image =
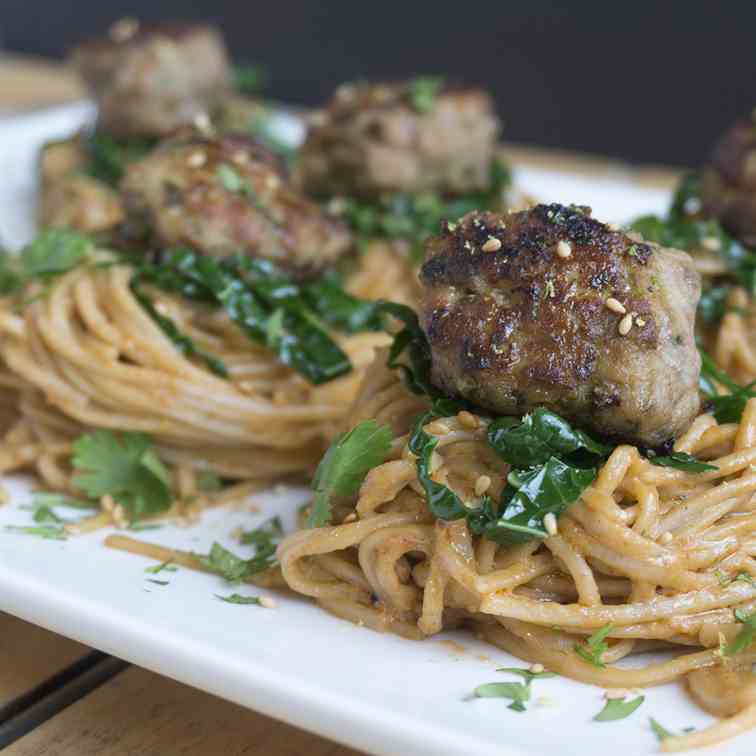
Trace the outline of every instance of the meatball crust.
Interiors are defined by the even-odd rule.
[[[749,247],[756,247],[756,122],[752,120],[741,120],[727,131],[715,147],[710,163],[703,171],[701,191],[704,214],[719,219],[725,229]]]
[[[699,411],[698,377],[701,363],[694,339],[694,320],[701,282],[687,253],[644,242],[591,218],[589,209],[552,204],[513,214],[470,213],[428,241],[420,278],[423,289],[420,317],[432,350],[432,381],[441,389],[501,415],[519,415],[542,405],[599,434],[655,447],[684,431]]]
[[[219,257],[240,253],[268,259],[294,274],[308,275],[331,265],[351,248],[351,236],[340,221],[328,215],[318,206],[292,189],[278,159],[247,136],[227,135],[215,138],[193,133],[166,140],[143,159],[129,165],[120,187],[133,226],[148,228],[155,246],[187,245],[202,253]]]
[[[83,43],[72,54],[72,63],[85,81],[99,108],[99,129],[120,138],[135,136],[163,136],[183,125],[191,124],[196,118],[208,115],[230,82],[230,67],[223,41],[218,31],[211,26],[180,23],[169,23],[152,26],[140,26],[135,20],[123,19],[112,26],[108,36]]]
[[[108,185],[84,173],[88,163],[88,157],[84,143],[85,135],[78,135],[66,140],[49,143],[43,146],[40,157],[40,185],[38,215],[39,224],[43,227],[69,227],[85,233],[110,232],[122,222],[124,214],[119,195]]]
[[[427,103],[422,100],[414,89],[422,79],[399,84],[377,84],[361,83],[341,85],[325,109],[312,116],[306,140],[300,153],[299,178],[307,192],[318,195],[344,195],[371,198],[387,192],[408,192],[437,191],[449,194],[459,194],[486,188],[490,182],[490,169],[500,128],[491,99],[485,91],[440,86]]]

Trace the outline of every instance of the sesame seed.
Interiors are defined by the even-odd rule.
[[[611,689],[605,691],[604,696],[606,700],[622,699],[627,697],[633,695],[632,691],[625,689]]]
[[[535,663],[529,666],[529,671],[534,674],[540,674],[544,672],[545,668],[543,664]]]
[[[549,298],[553,298],[556,296],[555,292],[555,288],[553,280],[548,279],[546,282],[545,288],[546,294]]]
[[[616,313],[624,315],[626,313],[626,309],[619,300],[613,297],[608,297],[605,302],[607,308],[612,311]]]
[[[443,459],[439,453],[434,450],[431,455],[429,470],[430,474],[434,473],[441,467],[443,463]]]
[[[623,336],[627,335],[630,331],[632,327],[633,321],[632,314],[628,313],[623,317],[618,326],[618,330],[619,334]]]
[[[353,522],[357,520],[357,515],[355,512],[351,512],[344,518],[342,522],[344,523],[348,523]]]
[[[426,432],[428,432],[434,435],[445,435],[449,433],[449,428],[446,424],[439,420],[429,423],[425,428]]]
[[[616,232],[620,230],[618,225],[613,223],[609,223],[605,225],[607,229],[612,232]]]
[[[706,249],[713,252],[717,252],[721,250],[721,241],[716,237],[706,237],[701,240],[701,245]]]
[[[493,237],[489,237],[487,241],[482,245],[481,249],[486,252],[493,252],[497,251],[501,249],[502,245],[501,241],[497,238]]]
[[[646,322],[644,319],[640,318],[636,318],[635,322],[638,327],[641,327],[645,326]]]
[[[201,152],[192,152],[187,159],[187,164],[191,167],[199,167],[203,166],[206,162],[206,157],[205,153]]]
[[[272,609],[277,608],[277,602],[273,598],[266,596],[261,596],[259,599],[259,605],[265,608]]]
[[[663,544],[669,544],[673,539],[673,534],[667,530],[666,532],[662,533],[659,538],[659,542]]]
[[[570,244],[564,240],[560,240],[557,245],[556,250],[557,255],[561,258],[566,259],[570,257],[572,253],[572,249]]]
[[[109,30],[109,35],[112,40],[119,43],[128,41],[136,34],[139,28],[139,22],[136,18],[126,17],[113,23]]]
[[[471,412],[464,410],[458,413],[457,418],[460,423],[465,427],[471,429],[478,429],[478,420]]]
[[[551,536],[557,535],[558,530],[556,516],[551,511],[544,516],[543,522],[547,533]]]
[[[200,113],[195,116],[193,123],[194,127],[201,132],[209,132],[211,128],[211,123],[209,118],[206,113]]]
[[[492,482],[490,477],[486,475],[480,475],[475,484],[475,495],[480,496],[486,492],[490,487]]]

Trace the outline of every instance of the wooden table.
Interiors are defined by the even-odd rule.
[[[356,752],[121,661],[0,613],[0,748],[9,756],[169,756],[210,754],[264,756],[356,756]],[[0,57],[0,112],[14,112],[76,100],[85,94],[76,78],[62,66],[45,61]],[[670,188],[679,177],[679,170],[655,166],[631,167],[610,159],[526,146],[510,146],[507,151],[513,164],[550,167],[593,176],[630,173],[643,186]]]

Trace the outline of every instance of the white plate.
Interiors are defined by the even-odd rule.
[[[102,547],[103,532],[62,542],[46,541],[4,532],[4,525],[28,523],[29,513],[19,508],[28,498],[28,481],[8,480],[12,503],[0,509],[0,609],[155,671],[365,751],[380,755],[531,756],[580,751],[583,756],[632,756],[657,752],[657,744],[647,722],[651,715],[672,731],[704,726],[712,719],[698,710],[677,684],[649,690],[641,708],[626,721],[599,724],[590,720],[603,706],[602,690],[559,678],[534,682],[534,699],[526,713],[515,713],[501,700],[465,700],[480,683],[510,679],[495,671],[497,666],[523,666],[517,660],[464,634],[448,634],[419,643],[379,634],[331,617],[307,601],[280,597],[275,610],[224,604],[213,595],[232,592],[219,578],[184,569],[158,576],[171,582],[163,587],[145,581],[146,560]],[[0,123],[0,230],[7,244],[21,244],[30,235],[34,155],[40,139],[65,135],[90,113],[85,105]],[[637,189],[629,175],[591,181],[557,172],[516,171],[517,185],[543,200],[592,205],[598,218],[621,222],[639,213],[662,210],[667,200],[663,193]],[[211,512],[193,529],[170,527],[138,534],[145,539],[202,552],[216,539],[233,548],[229,535],[241,523],[246,529],[277,512],[292,513],[305,498],[302,490],[256,497],[261,512]],[[754,754],[756,735],[751,734],[712,752],[734,755]]]

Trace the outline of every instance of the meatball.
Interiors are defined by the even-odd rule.
[[[756,247],[756,120],[741,120],[726,132],[715,148],[710,163],[703,171],[701,189],[704,214],[719,219],[724,228],[749,247]]]
[[[324,110],[311,117],[309,131],[299,159],[300,180],[307,192],[318,195],[344,195],[371,198],[387,192],[408,192],[437,191],[449,194],[459,194],[486,188],[490,182],[490,170],[499,131],[499,122],[494,112],[491,99],[484,91],[446,87],[440,80],[418,79],[402,84],[374,84],[362,83],[342,85]]]
[[[694,320],[701,282],[687,253],[643,242],[590,217],[590,209],[551,204],[512,214],[470,213],[428,241],[420,278],[423,289],[420,318],[432,351],[432,381],[443,390],[499,414],[518,415],[543,405],[582,426],[603,435],[655,447],[684,431],[699,410],[698,381],[700,362],[694,339]]]
[[[48,143],[42,149],[40,160],[40,189],[38,213],[39,224],[43,227],[69,227],[85,233],[100,233],[113,231],[124,218],[123,208],[118,193],[105,183],[84,173],[89,160],[84,143],[85,136],[80,135],[66,140]]]
[[[142,225],[148,228],[157,246],[187,245],[207,255],[222,256],[239,253],[268,259],[294,274],[307,275],[332,264],[351,248],[351,237],[341,222],[325,213],[320,207],[292,189],[278,159],[247,136],[233,135],[214,137],[193,133],[168,139],[144,158],[129,165],[120,186],[130,219],[135,227]]]
[[[72,62],[86,83],[99,108],[99,128],[119,138],[134,136],[161,136],[209,114],[230,82],[230,66],[222,39],[217,30],[210,26],[175,23],[145,27],[130,19],[123,19],[112,26],[108,37],[85,42],[72,53]]]

